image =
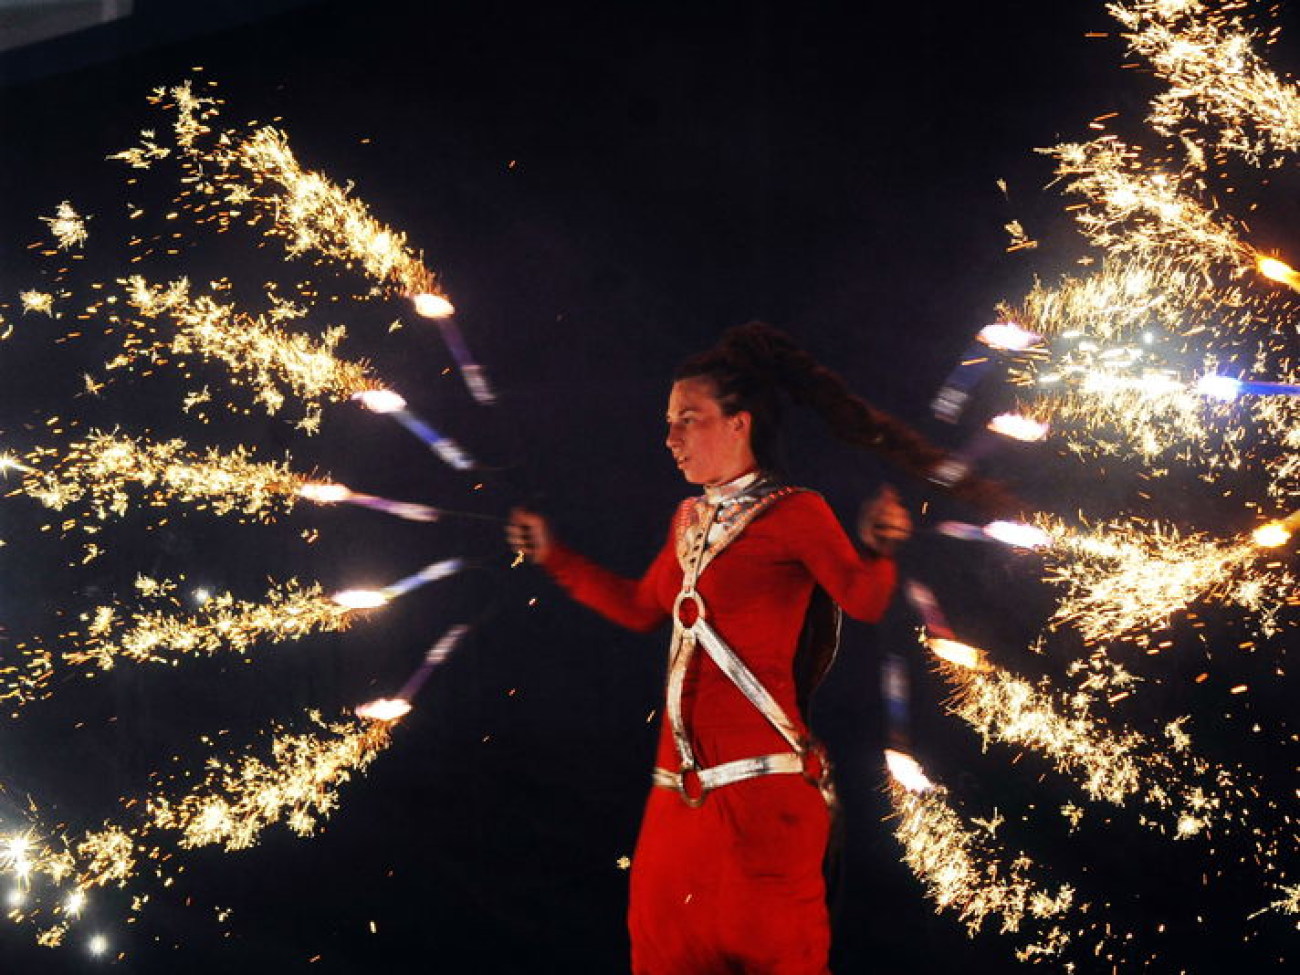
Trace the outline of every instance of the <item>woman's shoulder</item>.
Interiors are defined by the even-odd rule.
[[[820,520],[828,516],[834,517],[832,510],[822,494],[810,488],[792,485],[788,485],[782,489],[781,495],[772,507],[772,514],[778,514],[784,518],[810,518]]]
[[[812,488],[796,485],[785,485],[783,489],[782,503],[797,507],[802,506],[825,507],[827,503],[821,493]]]

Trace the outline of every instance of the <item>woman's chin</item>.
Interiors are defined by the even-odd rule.
[[[705,483],[705,479],[688,466],[686,467],[679,467],[680,472],[687,483],[694,485],[699,485]]]

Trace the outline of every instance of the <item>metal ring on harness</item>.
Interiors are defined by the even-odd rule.
[[[706,618],[705,604],[696,591],[692,589],[685,589],[678,593],[673,606],[672,613],[673,619],[681,626],[686,629],[690,629],[697,622]],[[695,619],[688,623],[682,619],[681,611],[684,604],[687,599],[694,603],[696,611]]]

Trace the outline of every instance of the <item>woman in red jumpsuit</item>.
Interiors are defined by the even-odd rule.
[[[908,514],[890,490],[865,509],[858,530],[867,550],[856,547],[820,495],[784,486],[771,472],[770,451],[783,395],[817,409],[841,437],[885,451],[914,469],[932,469],[937,453],[903,426],[866,405],[774,328],[757,324],[730,330],[717,348],[687,361],[676,375],[667,407],[667,446],[688,483],[703,485],[704,494],[681,503],[662,549],[641,580],[623,579],[555,541],[543,516],[515,510],[508,539],[577,599],[620,625],[644,632],[673,621],[666,699],[654,777],[632,864],[629,913],[633,975],[823,975],[828,972],[829,926],[822,869],[830,823],[828,774],[801,712],[807,690],[796,681],[797,652],[819,589],[854,619],[875,623],[887,608],[895,582],[892,546],[911,532]]]

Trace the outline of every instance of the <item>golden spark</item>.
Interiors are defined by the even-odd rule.
[[[65,250],[83,245],[88,238],[85,219],[78,214],[69,202],[65,201],[59,204],[54,217],[42,217],[41,220],[46,223],[55,238],[60,249]]]
[[[284,240],[290,257],[313,252],[359,268],[371,279],[383,285],[394,285],[402,294],[441,297],[433,287],[433,276],[407,244],[405,235],[382,224],[371,215],[365,204],[322,174],[302,169],[283,131],[264,126],[239,143],[222,159],[242,168],[253,185],[237,184],[244,193],[271,190],[266,197],[273,207],[273,233]]]
[[[1300,95],[1294,85],[1279,80],[1256,50],[1256,35],[1244,27],[1240,19],[1229,14],[1231,4],[1215,9],[1200,0],[1140,0],[1110,4],[1108,10],[1129,30],[1125,35],[1132,51],[1146,58],[1158,76],[1170,83],[1168,89],[1154,97],[1148,121],[1156,131],[1169,137],[1207,128],[1212,131],[1211,147],[1237,153],[1250,162],[1260,163],[1275,155],[1294,152],[1300,147]]]
[[[1091,643],[1122,637],[1146,644],[1179,613],[1198,600],[1213,599],[1222,604],[1236,605],[1257,617],[1260,630],[1268,634],[1276,630],[1278,616],[1296,590],[1296,578],[1280,564],[1261,560],[1257,543],[1249,538],[1222,542],[1155,522],[1117,521],[1072,530],[1060,521],[1045,518],[1043,526],[1057,542],[1047,554],[1048,579],[1066,590],[1052,617],[1053,624],[1070,623]]]
[[[176,799],[157,795],[146,800],[149,830],[180,831],[179,845],[188,848],[217,845],[228,851],[248,848],[256,843],[267,827],[282,821],[298,835],[308,835],[337,808],[339,787],[364,770],[390,743],[391,722],[350,719],[327,723],[314,713],[311,718],[318,729],[307,733],[283,733],[273,736],[268,760],[250,754],[235,760],[210,759],[207,773],[199,786]]]
[[[167,316],[177,328],[170,340],[138,344],[106,363],[108,370],[132,366],[137,360],[157,361],[166,351],[182,359],[193,356],[225,364],[234,379],[254,392],[254,398],[272,414],[279,411],[290,394],[302,403],[307,413],[298,425],[312,433],[318,428],[322,401],[342,401],[375,385],[365,364],[340,360],[335,351],[346,333],[342,326],[327,329],[318,340],[282,330],[280,322],[302,312],[294,306],[275,301],[271,314],[249,315],[206,294],[191,297],[189,281],[181,279],[160,287],[137,275],[124,282],[130,305],[142,316],[142,324]]]
[[[940,787],[915,792],[895,783],[889,788],[897,838],[904,848],[903,859],[925,885],[927,894],[940,910],[953,910],[972,934],[996,917],[1002,932],[1017,932],[1028,918],[1038,924],[1063,917],[1085,906],[1075,904],[1074,890],[1065,884],[1052,893],[1032,879],[1033,861],[1021,854],[1007,859],[993,845],[986,831],[968,828],[949,801],[947,791]],[[1029,954],[1057,954],[1069,941],[1068,932],[1052,924],[1032,947],[1025,949]]]
[[[54,295],[33,290],[22,291],[19,296],[24,314],[31,312],[53,316]]]

